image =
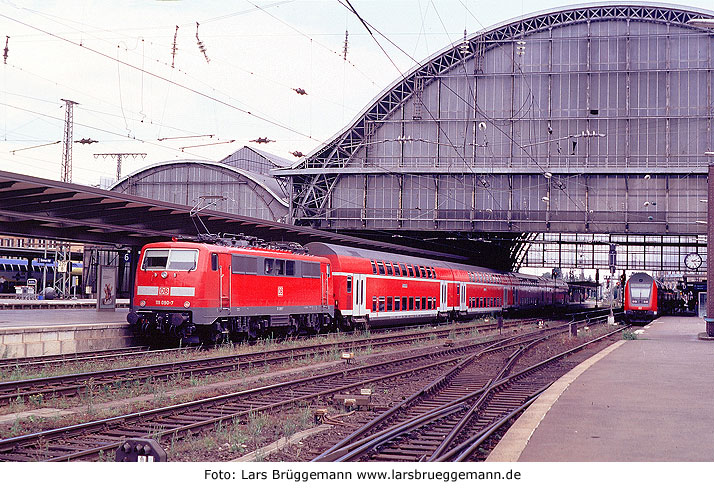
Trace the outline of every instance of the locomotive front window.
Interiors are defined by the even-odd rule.
[[[160,270],[183,271],[190,271],[195,269],[197,264],[198,250],[172,249],[149,249],[145,251],[142,266],[142,270]]]
[[[152,270],[165,269],[168,263],[169,249],[163,250],[145,250],[144,257],[142,265],[142,270]]]

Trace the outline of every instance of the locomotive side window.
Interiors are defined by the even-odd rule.
[[[293,260],[287,260],[285,263],[285,275],[290,276],[295,276],[295,261]]]
[[[213,271],[217,271],[218,269],[219,264],[218,259],[218,254],[216,253],[212,253],[211,256],[211,270]]]
[[[274,274],[277,275],[285,275],[285,261],[280,259],[276,260],[275,261],[275,269]]]
[[[258,258],[250,256],[243,256],[232,254],[231,263],[231,270],[233,274],[245,274],[258,275]],[[217,263],[216,268],[217,270]]]
[[[316,278],[320,278],[320,264],[316,262],[301,262],[302,273],[302,277]]]

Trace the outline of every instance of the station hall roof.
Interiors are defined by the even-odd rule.
[[[175,236],[195,236],[197,231],[191,216],[192,207],[157,201],[105,190],[94,187],[62,182],[8,172],[0,170],[0,230],[2,234],[121,246],[137,246]],[[303,243],[319,241],[391,252],[460,261],[463,256],[429,253],[413,248],[393,245],[312,229],[216,211],[200,211],[200,218],[210,231],[255,236],[267,241],[292,241]]]

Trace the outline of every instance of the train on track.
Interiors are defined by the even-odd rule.
[[[627,281],[624,292],[624,313],[627,321],[633,323],[646,323],[661,315],[673,314],[677,308],[678,302],[678,296],[676,292],[655,279],[647,273],[633,273]]]
[[[132,307],[127,318],[141,337],[150,340],[182,340],[186,342],[216,343],[226,340],[254,339],[272,334],[286,336],[335,330],[350,330],[363,327],[461,319],[484,314],[566,305],[568,301],[568,285],[561,280],[487,269],[468,265],[317,242],[302,247],[282,248],[270,245],[251,245],[238,239],[214,239],[210,242],[169,241],[147,244],[142,250],[137,270]]]

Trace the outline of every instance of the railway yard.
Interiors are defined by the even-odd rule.
[[[507,320],[500,329],[494,319],[444,325],[416,327],[394,331],[342,333],[284,341],[263,340],[251,345],[223,346],[207,350],[188,348],[152,351],[140,347],[52,357],[3,360],[0,369],[0,461],[114,461],[114,452],[127,438],[150,437],[159,440],[170,461],[477,461],[484,459],[511,422],[554,381],[602,348],[623,339],[623,326],[608,326],[606,313],[575,321],[529,319]]]

